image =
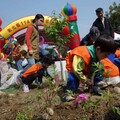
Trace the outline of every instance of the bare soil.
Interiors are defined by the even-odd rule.
[[[21,86],[20,88],[16,88],[15,87],[16,91],[10,91],[10,89],[6,90],[4,95],[0,95],[0,120],[47,120],[120,120],[120,95],[118,94],[112,93],[113,89],[114,88],[110,87],[105,90],[107,94],[105,95],[107,96],[98,96],[91,94],[89,94],[89,98],[88,102],[80,104],[81,105],[76,106],[73,101],[69,102],[63,102],[60,98],[60,97],[63,93],[63,91],[59,91],[59,93],[56,89],[52,89],[46,88],[42,89],[34,88],[30,89],[30,92],[26,93],[23,92]],[[53,112],[54,113],[50,115],[50,113],[46,111],[46,108],[52,108]],[[118,111],[114,109],[114,111],[113,108],[117,108],[119,109]],[[106,91],[108,91],[109,89],[110,93]],[[26,119],[25,117],[26,115]]]

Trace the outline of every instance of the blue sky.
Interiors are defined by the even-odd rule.
[[[105,10],[103,11],[107,11],[109,10],[109,6],[113,4],[113,2],[120,3],[120,0],[0,0],[1,7],[0,8],[0,18],[2,18],[3,24],[2,23],[2,28],[3,28],[9,24],[17,19],[18,19],[25,16],[34,15],[38,13],[40,13],[44,15],[51,15],[51,13],[54,9],[56,12],[56,13],[60,13],[62,9],[67,3],[68,2],[75,5],[77,8],[77,14],[78,20],[77,22],[79,31],[81,38],[85,36],[88,33],[91,26],[93,22],[96,18],[95,9],[99,7],[101,7]]]

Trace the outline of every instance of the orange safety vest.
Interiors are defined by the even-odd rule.
[[[73,72],[72,64],[74,55],[77,55],[83,58],[84,61],[86,66],[85,69],[85,73],[89,73],[90,69],[90,62],[91,58],[88,48],[85,46],[81,46],[79,47],[78,47],[69,52],[66,58],[66,68],[69,72]],[[105,58],[100,61],[102,62],[104,66],[104,70],[105,72],[109,70],[110,70],[106,76],[104,77],[111,77],[118,76],[119,75],[119,71],[118,67],[111,62],[108,58]]]
[[[105,77],[112,77],[119,76],[119,68],[107,58],[105,58],[100,61],[103,63],[104,67],[104,71],[107,72],[108,70],[108,72]]]
[[[25,79],[27,76],[32,74],[35,73],[42,68],[44,68],[39,64],[38,63],[33,65],[25,71],[22,75]]]
[[[71,72],[73,72],[72,64],[74,55],[76,55],[82,57],[85,63],[86,66],[85,69],[86,67],[85,72],[88,73],[90,69],[90,61],[91,57],[88,49],[87,46],[80,46],[76,48],[69,52],[67,56],[66,57],[66,69]]]
[[[116,52],[115,53],[118,58],[120,58],[120,50],[116,50]]]

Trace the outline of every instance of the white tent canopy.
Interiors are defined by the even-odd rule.
[[[116,33],[114,33],[114,40],[120,40],[120,34]]]

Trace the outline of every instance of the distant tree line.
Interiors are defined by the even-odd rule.
[[[120,34],[120,3],[117,4],[115,1],[112,6],[111,4],[108,11],[106,11],[105,15],[108,19],[109,17],[110,22],[111,20],[112,27],[113,27],[115,32]]]

